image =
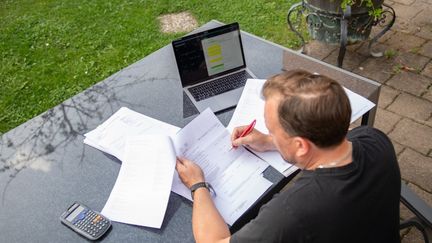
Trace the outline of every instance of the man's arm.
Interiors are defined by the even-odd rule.
[[[229,242],[230,234],[228,227],[224,221],[222,217],[216,208],[211,198],[210,193],[206,188],[201,187],[194,192],[194,198],[192,218],[192,224],[194,235],[196,242]]]
[[[210,193],[206,188],[202,187],[195,190],[192,217],[192,226],[195,240],[199,243],[202,242],[229,242],[230,234],[228,227],[213,203]],[[186,159],[178,158],[176,164],[176,170],[178,171],[180,178],[186,187],[190,188],[194,184],[205,181],[203,173],[200,167],[194,163]]]

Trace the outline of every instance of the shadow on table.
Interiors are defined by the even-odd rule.
[[[143,80],[137,80],[129,83],[115,82],[118,81],[114,78],[106,82],[102,82],[67,100],[61,104],[47,111],[12,130],[4,134],[0,138],[0,170],[1,186],[0,191],[3,204],[8,186],[19,173],[26,169],[31,169],[45,172],[49,171],[53,163],[59,163],[61,168],[64,156],[72,155],[67,153],[69,149],[81,149],[80,153],[71,153],[74,155],[78,154],[77,160],[82,164],[85,153],[85,147],[83,143],[84,134],[94,128],[113,113],[121,106],[129,105],[134,107],[145,106],[140,104],[133,104],[125,100],[116,95],[125,89],[133,89],[135,85],[142,84]]]

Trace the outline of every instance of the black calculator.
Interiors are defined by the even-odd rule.
[[[74,202],[60,217],[61,222],[76,232],[90,240],[96,240],[103,236],[111,226],[111,221],[105,217],[98,213],[90,209],[86,206],[78,202]]]

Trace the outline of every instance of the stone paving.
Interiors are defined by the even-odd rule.
[[[386,0],[384,1],[395,9],[397,17],[394,26],[379,41],[372,49],[381,51],[386,54],[382,57],[371,57],[367,52],[367,43],[361,43],[349,46],[343,64],[343,68],[376,81],[382,84],[375,122],[375,126],[383,131],[391,138],[397,153],[403,181],[431,206],[432,204],[432,16],[432,0]],[[305,48],[308,55],[336,66],[339,47],[326,45],[315,41],[310,41]],[[403,243],[409,243],[423,242],[422,236],[418,230],[412,228],[401,232]],[[401,218],[405,219],[414,216],[401,203]]]

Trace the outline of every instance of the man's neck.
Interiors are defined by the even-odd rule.
[[[322,149],[315,146],[312,148],[310,156],[305,165],[304,170],[314,170],[318,168],[323,168],[340,167],[348,164],[352,162],[352,144],[345,138],[342,143],[334,147]]]

